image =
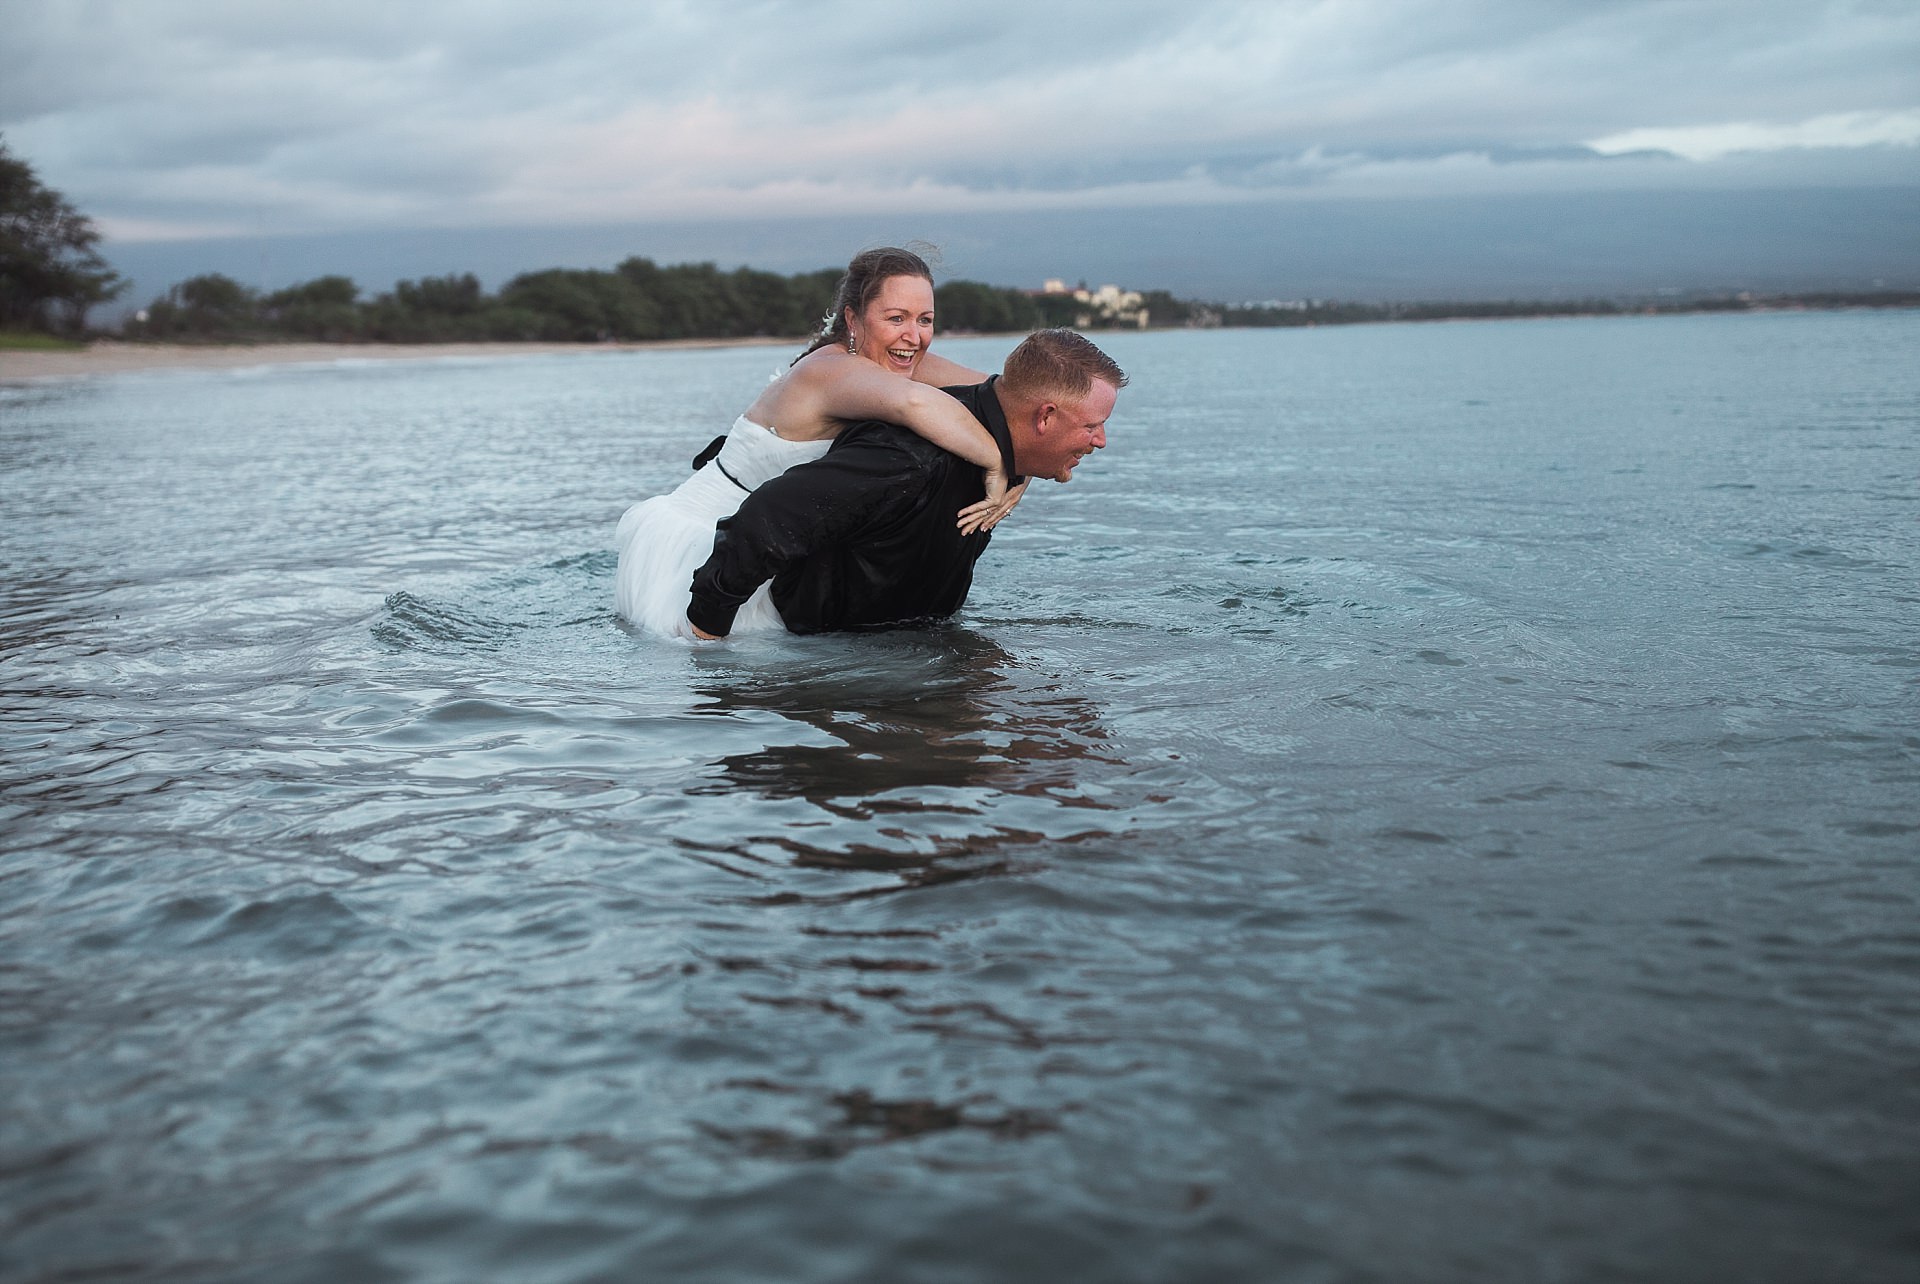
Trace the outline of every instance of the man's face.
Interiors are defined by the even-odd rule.
[[[1036,428],[1037,444],[1031,452],[1023,452],[1017,462],[1021,470],[1030,476],[1047,477],[1062,483],[1069,481],[1074,469],[1083,458],[1106,445],[1105,426],[1117,399],[1117,388],[1103,380],[1095,379],[1085,397],[1078,400],[1044,404],[1038,413]]]

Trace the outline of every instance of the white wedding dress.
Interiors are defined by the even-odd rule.
[[[742,416],[736,420],[719,454],[670,493],[643,500],[626,511],[619,524],[615,541],[618,558],[614,599],[618,613],[639,628],[657,635],[693,639],[687,614],[692,576],[711,554],[717,521],[734,513],[748,492],[794,466],[823,456],[833,440],[791,441]],[[732,634],[783,630],[784,626],[763,583],[737,613]]]

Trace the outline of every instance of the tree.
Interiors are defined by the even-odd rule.
[[[530,337],[558,341],[592,342],[613,339],[644,339],[656,337],[660,328],[656,306],[626,276],[595,270],[551,269],[516,277],[500,292],[500,303],[507,308],[537,314],[536,331]]]
[[[239,282],[218,273],[194,277],[171,288],[166,295],[156,299],[125,330],[133,337],[156,339],[188,337],[203,339],[229,339],[252,336],[261,329],[254,293]]]
[[[1033,328],[1040,321],[1040,314],[1033,300],[1018,290],[996,287],[968,280],[950,280],[936,288],[936,315],[939,326],[949,332],[968,332],[1005,333]]]
[[[13,155],[0,137],[0,327],[82,331],[88,308],[118,296],[127,286],[95,251],[100,236],[90,219],[73,208],[60,193],[41,184],[31,165]]]
[[[470,272],[465,274],[423,278],[418,281],[402,280],[395,285],[394,297],[399,305],[410,311],[455,316],[469,315],[480,310],[484,304],[483,290],[476,276]]]
[[[352,306],[360,293],[357,286],[350,278],[339,275],[329,275],[282,289],[268,296],[263,302],[272,309],[303,306]]]
[[[328,275],[274,292],[261,301],[265,319],[271,327],[289,334],[317,340],[338,342],[358,338],[361,332],[361,313],[355,304],[360,290],[351,279],[340,275]]]
[[[495,337],[486,310],[489,302],[475,274],[465,274],[397,281],[393,292],[379,296],[363,313],[366,335],[379,341],[408,343],[477,341]],[[514,338],[530,338],[538,336],[515,334]]]

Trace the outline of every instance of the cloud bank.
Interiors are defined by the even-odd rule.
[[[1683,0],[1315,0],[921,4],[471,3],[346,0],[303,9],[226,1],[10,3],[0,55],[0,131],[119,241],[408,228],[585,225],[632,221],[1225,205],[1309,200],[1754,187],[1920,185],[1920,7],[1909,3]]]

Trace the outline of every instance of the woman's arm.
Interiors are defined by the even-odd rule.
[[[806,373],[814,388],[820,413],[841,420],[879,420],[900,424],[937,445],[985,469],[998,473],[1004,468],[1000,448],[989,433],[958,401],[928,384],[882,369],[864,358],[842,354],[829,361],[816,361]],[[1004,490],[1005,478],[1003,472],[999,483]],[[932,355],[923,354],[922,366]]]
[[[797,363],[790,375],[805,387],[814,414],[841,420],[879,420],[900,424],[936,445],[982,468],[985,500],[963,510],[955,520],[963,534],[990,529],[1006,516],[1024,489],[1008,492],[1009,479],[998,443],[961,403],[933,386],[883,369],[864,358],[822,350]],[[977,374],[948,361],[943,368],[964,376]],[[932,354],[922,354],[922,370]]]
[[[983,383],[988,376],[982,372],[970,369],[930,351],[925,351],[922,355],[913,375],[914,381],[937,387],[945,387]]]

